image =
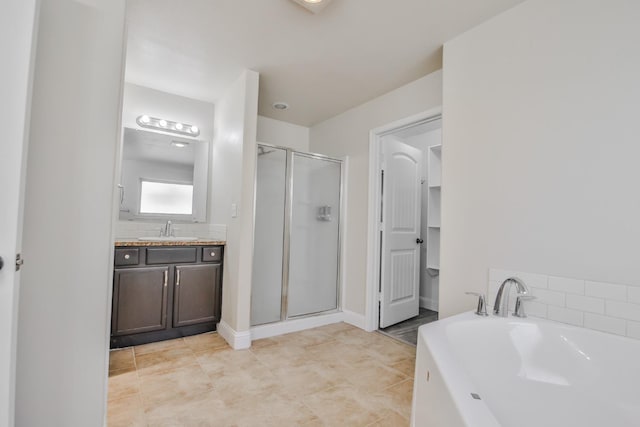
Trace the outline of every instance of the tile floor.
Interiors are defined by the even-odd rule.
[[[314,329],[256,341],[249,350],[232,351],[221,337],[213,333],[112,351],[110,357],[108,426],[183,426],[187,427],[262,426],[408,426],[411,408],[415,348],[378,333],[367,333],[343,322]]]
[[[418,328],[424,324],[426,324],[438,320],[438,312],[430,310],[420,307],[418,316],[412,318],[386,328],[381,328],[380,332],[384,334],[413,345],[417,346],[417,340]]]

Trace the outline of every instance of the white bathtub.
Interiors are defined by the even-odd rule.
[[[470,313],[465,313],[423,326],[419,329],[412,416],[412,425],[417,427],[496,426],[511,427],[546,426],[615,427],[640,426],[640,341],[539,319],[529,318],[525,319],[489,317],[483,318]],[[477,394],[481,400],[473,399],[472,393]]]

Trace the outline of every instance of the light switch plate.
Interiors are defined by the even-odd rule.
[[[231,206],[231,216],[232,218],[236,218],[238,215],[238,208],[237,204],[233,203]]]

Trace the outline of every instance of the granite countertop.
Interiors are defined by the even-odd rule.
[[[156,241],[133,239],[118,239],[114,242],[116,247],[136,247],[159,246],[186,246],[209,245],[222,246],[226,244],[226,241],[221,240],[203,239],[180,241],[182,240],[160,241]]]

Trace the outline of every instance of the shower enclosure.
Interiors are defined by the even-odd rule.
[[[255,222],[251,315],[252,326],[335,311],[339,310],[339,274],[342,161],[326,157],[259,143],[258,148],[256,179]]]

